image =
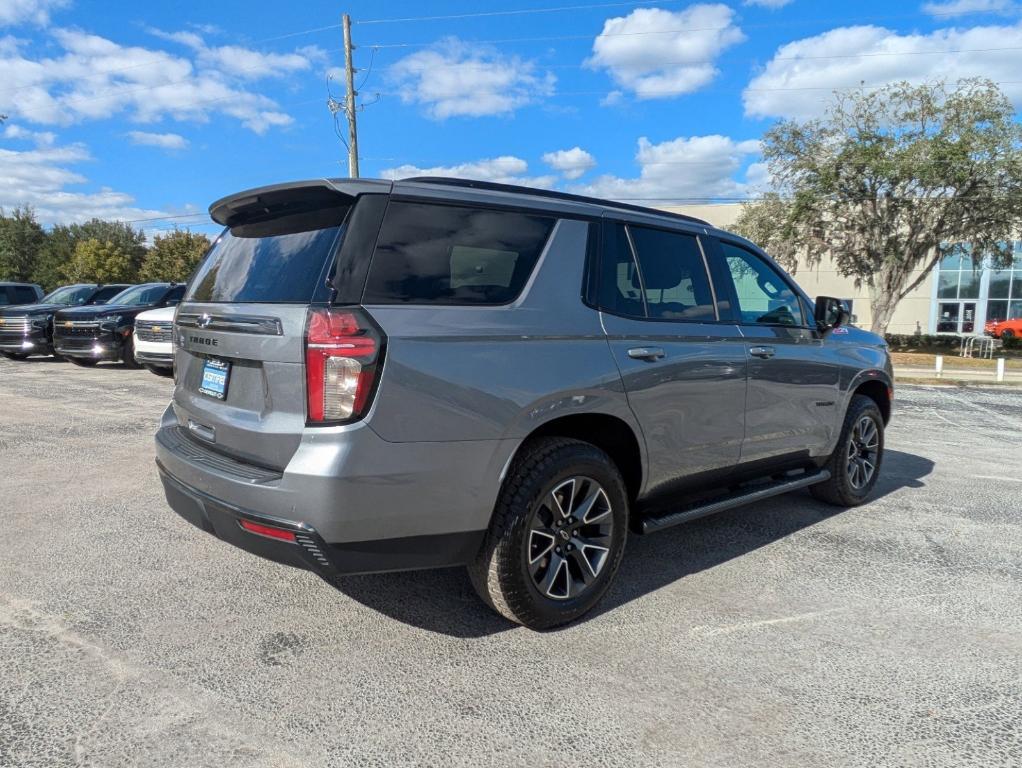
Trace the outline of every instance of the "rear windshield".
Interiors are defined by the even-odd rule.
[[[189,284],[185,300],[207,302],[308,303],[313,297],[327,261],[332,255],[344,227],[337,223],[333,226],[295,231],[276,231],[269,226],[241,228],[225,231],[217,241]]]
[[[413,303],[426,304],[506,304],[518,296],[535,266],[555,223],[554,218],[510,211],[393,201],[388,208],[373,257],[363,300],[367,304]]]

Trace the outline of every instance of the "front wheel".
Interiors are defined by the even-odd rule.
[[[138,369],[142,366],[135,358],[135,352],[134,337],[133,334],[124,339],[122,350],[122,361],[124,366],[129,369]]]
[[[502,487],[483,549],[468,569],[472,584],[485,602],[508,619],[534,629],[549,629],[572,621],[592,609],[605,594],[622,560],[627,533],[628,498],[620,472],[605,452],[588,443],[566,438],[542,438],[524,445],[515,460]]]
[[[835,506],[850,507],[864,503],[876,484],[882,463],[884,446],[884,423],[882,415],[875,401],[863,395],[854,395],[848,409],[837,446],[824,468],[830,471],[831,476],[827,481],[810,487],[812,494],[817,498]]]

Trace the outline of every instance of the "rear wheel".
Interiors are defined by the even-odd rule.
[[[468,569],[473,586],[486,603],[510,620],[535,629],[546,629],[570,622],[591,610],[606,592],[621,562],[627,533],[628,501],[621,473],[605,453],[591,444],[571,439],[544,438],[523,446],[503,485],[482,551]]]
[[[1005,329],[1001,334],[1001,339],[1005,340],[1013,338],[1015,335],[1014,331],[1010,329]]]
[[[5,352],[0,353],[5,357],[12,360],[23,360],[27,359],[29,355],[25,353]]]
[[[874,487],[880,472],[884,447],[884,424],[882,415],[875,401],[863,395],[854,395],[847,412],[837,446],[825,466],[832,476],[825,482],[810,487],[811,493],[817,498],[835,506],[850,507],[864,503]]]
[[[96,365],[98,361],[96,359],[88,358],[68,357],[64,358],[76,365],[83,367],[92,367]]]

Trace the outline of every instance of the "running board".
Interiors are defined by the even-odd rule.
[[[643,519],[641,529],[643,534],[651,533],[736,507],[759,501],[813,485],[827,480],[831,477],[829,470],[823,469],[809,474],[790,479],[780,480],[701,505],[682,509],[661,515],[651,516]]]

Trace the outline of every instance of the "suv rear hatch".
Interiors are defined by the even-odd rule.
[[[191,279],[175,320],[177,373],[173,407],[183,433],[211,449],[259,466],[282,471],[296,451],[307,422],[305,339],[311,308],[358,302],[372,248],[391,186],[388,182],[336,182],[318,181],[266,187],[225,198],[210,207],[212,219],[227,226]]]

